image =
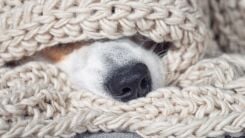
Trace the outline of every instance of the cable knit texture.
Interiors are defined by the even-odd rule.
[[[126,131],[135,132],[144,137],[210,137],[221,136],[227,133],[237,135],[245,131],[245,57],[241,54],[245,48],[245,19],[245,0],[228,1],[212,0],[202,1],[188,0],[10,0],[0,0],[0,137],[6,138],[13,137],[71,137],[78,133],[87,131],[94,132],[103,131],[107,132],[114,131]],[[89,92],[75,90],[70,83],[66,75],[53,65],[36,62],[31,62],[11,69],[6,66],[7,62],[21,59],[26,56],[30,56],[44,48],[53,46],[57,44],[93,39],[95,40],[104,38],[115,39],[125,36],[129,36],[142,35],[156,42],[170,41],[174,44],[163,59],[167,67],[169,87],[159,89],[142,98],[126,103],[116,102],[94,95]],[[216,56],[225,51],[237,53],[232,55]]]

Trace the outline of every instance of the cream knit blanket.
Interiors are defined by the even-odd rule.
[[[86,131],[97,132],[101,130],[106,132],[115,131],[128,131],[135,132],[144,137],[212,137],[219,136],[229,133],[235,135],[241,134],[245,129],[245,57],[241,53],[245,48],[245,0],[228,1],[212,0],[203,1],[187,0],[0,0],[0,137],[72,137],[77,133],[81,133]],[[125,36],[132,36],[138,34],[145,36],[157,42],[169,41],[174,44],[163,59],[168,68],[168,77],[169,87],[163,88],[150,93],[147,97],[138,99],[127,103],[120,103],[102,98],[85,91],[77,91],[72,88],[65,74],[52,65],[37,62],[33,62],[14,68],[9,68],[5,66],[7,62],[20,59],[26,56],[30,56],[44,48],[58,44],[91,39],[99,39],[104,38],[115,39]],[[216,56],[224,51],[237,53],[232,55]],[[207,58],[203,59],[204,54]]]

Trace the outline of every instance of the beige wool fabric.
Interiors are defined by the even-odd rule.
[[[126,131],[135,132],[144,137],[212,137],[221,136],[227,133],[235,135],[243,134],[245,127],[245,56],[238,53],[243,51],[234,49],[245,49],[244,38],[244,14],[244,0],[228,1],[211,0],[203,2],[192,0],[10,0],[0,0],[0,137],[6,138],[13,137],[71,137],[78,133],[87,131],[94,132],[103,131],[107,132],[114,131]],[[127,103],[122,103],[102,98],[85,91],[78,91],[73,88],[65,74],[52,65],[36,62],[32,62],[13,68],[8,68],[5,64],[10,61],[19,60],[26,56],[30,56],[46,47],[53,46],[57,44],[93,39],[97,40],[104,38],[115,39],[125,36],[132,36],[134,35],[142,35],[156,42],[170,41],[174,44],[163,59],[167,66],[169,87],[162,88],[150,93],[147,97],[138,99]],[[224,51],[230,51],[236,54],[216,56]],[[233,23],[234,18],[237,22]],[[208,58],[203,59],[204,55]]]

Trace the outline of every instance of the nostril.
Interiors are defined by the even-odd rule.
[[[131,88],[125,87],[127,88],[124,88],[120,91],[122,92],[121,95],[125,96],[126,95],[130,95],[131,91],[132,91]]]
[[[147,94],[151,89],[151,83],[150,79],[147,78],[149,77],[145,77],[141,80],[140,84],[140,88],[141,92],[138,94],[141,96],[146,96]]]
[[[141,89],[143,90],[147,88],[148,87],[147,84],[148,86],[146,78],[143,78],[140,84]]]

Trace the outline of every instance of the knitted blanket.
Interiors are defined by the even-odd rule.
[[[210,0],[205,1],[185,0],[10,0],[0,0],[0,137],[6,138],[11,137],[73,137],[76,133],[106,131],[126,131],[135,132],[144,137],[212,137],[221,136],[228,133],[232,135],[241,135],[245,128],[245,57],[241,54],[245,48],[245,17],[245,0],[230,1]],[[32,62],[13,68],[6,67],[7,62],[18,60],[31,55],[45,48],[59,44],[93,39],[95,40],[105,38],[114,39],[136,35],[141,35],[159,43],[166,41],[173,43],[163,60],[167,66],[167,75],[168,86],[149,93],[146,97],[134,100],[127,103],[122,103],[97,96],[89,92],[81,90],[75,90],[66,75],[53,65],[36,62]],[[235,53],[219,56],[224,52]]]

